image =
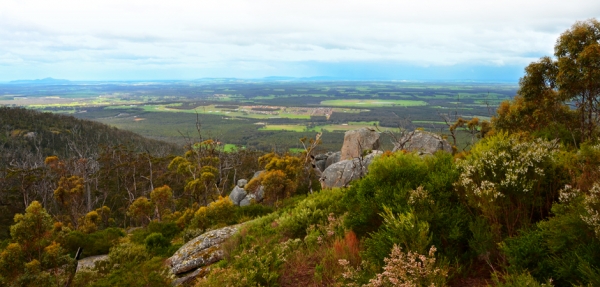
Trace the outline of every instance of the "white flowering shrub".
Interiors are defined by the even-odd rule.
[[[589,191],[588,193],[583,195],[583,204],[585,211],[585,213],[581,215],[581,219],[594,230],[596,236],[599,240],[600,238],[600,184],[594,183],[593,187]]]
[[[375,278],[371,279],[366,286],[371,287],[396,286],[399,287],[422,287],[420,286],[434,287],[445,286],[448,273],[448,268],[442,264],[437,264],[435,256],[436,249],[433,245],[429,250],[428,254],[420,254],[416,252],[403,252],[400,247],[394,245],[389,258],[385,258],[385,265],[382,273],[377,274]]]
[[[494,229],[512,236],[521,227],[541,218],[550,209],[552,202],[557,195],[552,183],[554,172],[554,157],[558,150],[558,145],[556,141],[548,141],[540,139],[530,140],[523,140],[517,136],[501,133],[495,136],[487,138],[473,148],[470,155],[457,163],[460,173],[459,180],[454,185],[467,202],[470,207],[479,211],[483,217],[487,219]]]

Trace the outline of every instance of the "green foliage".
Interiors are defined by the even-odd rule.
[[[156,233],[152,233],[145,238],[144,243],[148,251],[154,254],[163,254],[171,245],[171,243],[169,239],[165,237],[162,233],[154,232]]]
[[[501,233],[498,229],[497,231],[498,226],[491,226],[485,218],[480,217],[476,217],[474,221],[470,222],[469,229],[472,234],[472,238],[468,241],[471,251],[473,252],[489,266],[494,266],[497,253],[492,251],[496,251],[498,242],[497,241],[496,235]]]
[[[325,223],[328,220],[329,214],[342,214],[348,209],[340,203],[344,192],[340,189],[332,189],[330,190],[324,190],[313,194],[301,201],[288,211],[284,211],[278,219],[277,222],[280,232],[286,236],[293,238],[301,238],[305,236],[307,228],[312,225]]]
[[[547,279],[546,283],[540,283],[533,277],[527,273],[520,273],[518,274],[509,274],[501,276],[495,273],[492,278],[496,286],[501,287],[549,287],[554,286],[552,279]]]
[[[210,273],[207,277],[200,280],[196,286],[277,286],[281,275],[280,270],[292,250],[298,249],[301,243],[299,239],[286,241],[281,243],[271,241],[273,238],[264,233],[265,230],[261,230],[258,234],[248,230],[248,235],[242,235],[234,239],[239,247],[234,250],[236,259],[229,262],[225,268],[217,268]],[[269,220],[265,220],[254,223],[250,228],[256,230],[265,228],[264,224],[268,224]]]
[[[238,236],[230,239],[230,243],[226,243],[226,262],[221,264],[204,279],[199,282],[197,286],[270,286],[282,284],[282,282],[294,282],[290,274],[299,271],[287,262],[298,262],[298,254],[305,254],[319,249],[316,237],[322,236],[322,244],[332,244],[336,234],[344,234],[339,219],[333,217],[333,214],[342,214],[346,209],[339,203],[344,191],[337,189],[315,193],[302,200],[297,201],[275,212],[257,219],[243,227]],[[341,255],[323,261],[324,266],[340,268],[335,260],[345,258]],[[316,234],[312,249],[304,249],[309,247],[304,243],[312,240],[306,234]],[[326,273],[332,268],[323,268],[322,278],[331,278]],[[351,245],[356,251],[358,243],[355,236]],[[344,248],[340,245],[340,252],[344,252]],[[354,251],[354,256],[358,256],[358,252]],[[282,269],[291,270],[283,273]]]
[[[564,166],[568,171],[569,175],[571,175],[572,186],[583,191],[589,191],[598,180],[600,177],[600,170],[597,168],[600,163],[600,144],[595,144],[591,142],[586,142],[581,144],[579,149],[573,152],[565,153],[562,155],[560,164]]]
[[[207,206],[202,206],[195,212],[194,217],[191,221],[189,228],[196,228],[204,230],[214,227],[221,227],[236,223],[235,212],[235,206],[228,197],[220,197],[216,201],[212,202]]]
[[[199,285],[206,286],[238,286],[277,285],[316,286],[367,283],[377,286],[401,282],[419,285],[446,285],[447,261],[457,264],[450,272],[457,273],[465,266],[478,267],[474,275],[489,278],[487,267],[498,270],[493,281],[500,286],[540,286],[552,277],[558,286],[600,285],[600,190],[599,179],[600,148],[591,141],[581,144],[578,151],[561,151],[555,140],[537,140],[532,138],[561,139],[564,144],[586,133],[597,116],[595,99],[583,95],[581,83],[569,82],[566,75],[595,80],[596,70],[590,68],[598,56],[596,43],[586,42],[597,23],[591,20],[576,25],[562,36],[556,46],[571,63],[544,58],[528,67],[514,102],[501,105],[494,135],[455,158],[443,153],[422,157],[415,154],[386,153],[370,166],[370,174],[347,189],[336,189],[290,198],[294,194],[304,194],[312,175],[306,168],[306,153],[299,156],[268,154],[256,160],[258,154],[239,150],[226,154],[214,139],[191,144],[183,157],[156,157],[125,147],[105,147],[95,163],[88,155],[78,158],[49,156],[44,165],[34,163],[10,170],[3,167],[19,157],[4,157],[20,143],[35,142],[26,139],[29,129],[6,127],[0,138],[0,200],[18,207],[2,206],[1,217],[26,209],[21,202],[33,202],[23,215],[17,214],[11,233],[14,241],[0,243],[0,285],[63,285],[73,259],[66,254],[84,246],[84,256],[109,252],[109,260],[99,264],[97,269],[76,275],[75,286],[166,286],[170,283],[163,262],[180,242],[207,230],[262,217],[241,227],[239,234],[223,244],[225,257]],[[252,191],[263,185],[270,207],[258,204],[237,208],[226,198],[216,198],[239,178],[248,178],[260,165],[266,170],[246,187]],[[487,132],[488,126],[473,118],[470,122],[462,119],[451,128],[464,128],[474,135]],[[391,114],[392,108],[353,114],[362,119],[378,120],[381,114]],[[144,226],[128,236],[120,229],[107,227],[129,225],[125,218]],[[113,210],[88,205],[84,194],[90,188],[93,202],[106,202]],[[254,133],[250,122],[237,128],[240,138]],[[352,118],[337,111],[329,119],[334,125]],[[341,134],[325,134],[321,140],[331,144],[341,140]],[[263,138],[247,145],[280,149]],[[373,98],[392,100],[397,95],[387,92],[366,95]],[[264,131],[265,138],[282,138],[289,134]],[[564,103],[565,99],[576,101],[579,111],[571,111]],[[48,201],[51,216],[33,199]],[[287,119],[272,119],[268,123],[299,124]],[[79,142],[77,130],[70,129],[70,137]],[[282,103],[291,99],[272,96],[271,100]],[[64,143],[57,135],[41,138]],[[65,128],[56,128],[56,135],[68,133]],[[53,224],[53,217],[70,224]],[[428,95],[437,99],[450,94]],[[99,170],[90,172],[89,166],[98,166]],[[582,47],[570,46],[580,40]],[[559,187],[564,189],[559,203]],[[467,105],[478,104],[470,99]],[[522,135],[508,135],[505,131]]]
[[[73,257],[79,247],[83,248],[82,258],[85,257],[97,255],[108,254],[110,248],[118,242],[120,238],[125,237],[125,232],[118,228],[108,228],[106,229],[87,234],[80,231],[72,231],[66,234],[60,242],[69,253]]]
[[[456,184],[457,188],[469,206],[486,219],[495,233],[495,239],[498,243],[504,235],[514,236],[519,228],[525,227],[547,216],[553,201],[558,198],[558,189],[562,184],[560,176],[555,164],[555,155],[558,150],[556,143],[537,139],[530,141],[514,135],[510,136],[505,133],[500,133],[494,136],[486,138],[472,149],[469,155],[457,164],[461,174]]]
[[[109,254],[111,266],[101,269],[100,273],[101,277],[97,281],[87,282],[87,286],[101,287],[124,286],[128,286],[143,287],[147,286],[160,287],[167,287],[171,286],[170,281],[166,275],[167,271],[163,264],[164,259],[160,257],[156,257],[145,259],[141,252],[148,253],[143,246],[136,247],[128,246],[118,251],[119,255],[113,254]],[[118,265],[113,265],[116,261],[123,262]],[[128,259],[136,261],[122,261]]]
[[[150,197],[151,201],[155,208],[155,212],[158,219],[160,221],[167,216],[171,215],[171,208],[173,204],[173,194],[172,190],[169,186],[165,185],[164,186],[156,188],[150,193]]]
[[[41,255],[43,249],[51,243],[51,231],[53,227],[53,222],[50,216],[38,201],[33,201],[27,208],[25,214],[16,214],[14,218],[15,224],[10,227],[12,239],[22,245],[25,257],[29,260],[38,259],[36,260],[41,261],[40,255]]]
[[[134,219],[139,223],[143,225],[150,221],[152,213],[152,204],[150,200],[143,196],[138,198],[130,205],[128,209],[127,214]]]
[[[235,217],[239,219],[248,218],[254,218],[269,214],[275,211],[273,207],[260,204],[251,204],[249,205],[240,207],[235,209]]]
[[[143,245],[148,236],[154,233],[162,234],[169,242],[182,231],[179,228],[175,223],[171,222],[163,222],[153,221],[146,227],[137,229],[133,231],[130,238],[131,242],[138,244]]]
[[[582,133],[582,141],[587,140],[591,140],[597,126],[598,98],[600,95],[600,73],[598,67],[600,60],[600,22],[595,19],[589,19],[589,20],[577,22],[568,30],[561,34],[555,46],[556,65],[558,69],[556,81],[561,97],[566,100],[574,100],[577,104],[577,109],[581,115],[580,126]]]
[[[595,19],[590,19],[585,21],[577,22],[568,30],[561,34],[554,47],[556,60],[546,57],[541,58],[538,62],[531,63],[525,70],[525,75],[520,81],[519,97],[515,98],[511,105],[507,102],[502,104],[498,111],[499,117],[494,121],[498,128],[507,131],[541,131],[545,134],[552,134],[553,138],[562,138],[564,142],[570,142],[578,136],[580,142],[592,140],[597,133],[598,109],[597,101],[600,94],[600,74],[598,67],[600,60],[600,23]],[[577,111],[571,111],[567,105],[567,101],[575,101]],[[569,129],[570,139],[565,132],[565,128]]]
[[[187,196],[193,199],[194,202],[202,202],[206,206],[215,195],[217,185],[219,181],[219,171],[217,168],[221,160],[220,155],[222,152],[218,147],[218,143],[211,139],[199,143],[195,143],[186,147],[187,151],[183,157],[175,157],[168,166],[169,170],[174,170],[179,174],[187,176],[185,190]]]
[[[16,281],[22,274],[23,264],[26,262],[23,253],[22,248],[19,244],[15,243],[10,243],[0,254],[0,283],[7,284]]]
[[[478,218],[468,226],[473,236],[469,241],[469,245],[474,253],[492,268],[501,257],[497,245],[507,237],[514,237],[534,224],[548,216],[553,203],[558,199],[558,190],[566,181],[559,162],[559,151],[555,140],[551,142],[540,139],[529,139],[503,133],[498,133],[479,142],[465,159],[460,160],[457,165],[461,173],[455,185],[463,200]],[[537,256],[521,257],[523,265]],[[529,251],[538,250],[540,246],[537,246]],[[528,245],[524,240],[521,244]],[[527,240],[537,238],[533,236]],[[520,250],[527,250],[523,246]],[[541,265],[541,269],[547,268]]]
[[[160,233],[170,240],[174,238],[181,230],[175,223],[171,222],[160,222],[152,221],[147,227],[148,232],[155,233]]]
[[[404,250],[408,250],[419,253],[425,253],[430,245],[431,241],[431,237],[428,222],[419,220],[414,214],[409,212],[402,214],[393,214],[389,208],[384,207],[384,211],[381,215],[383,219],[383,224],[379,230],[371,234],[371,236],[365,240],[366,249],[364,253],[364,258],[378,266],[383,266],[384,260],[388,255],[394,246],[398,246]]]
[[[54,225],[49,215],[39,202],[34,201],[27,208],[25,214],[15,214],[15,224],[11,226],[11,235],[14,242],[9,244],[0,254],[0,283],[4,286],[42,286],[64,284],[73,271],[74,260],[67,255],[65,250],[55,241],[60,234],[56,231],[60,225]]]
[[[458,179],[458,173],[451,155],[442,153],[422,158],[415,154],[399,152],[376,159],[369,168],[369,174],[361,180],[355,183],[345,192],[343,201],[350,212],[346,220],[347,227],[352,229],[360,236],[365,236],[371,232],[372,237],[364,247],[374,250],[371,255],[380,265],[394,243],[400,243],[399,238],[407,238],[408,234],[400,236],[403,231],[392,224],[395,220],[384,221],[384,215],[391,219],[390,214],[405,216],[428,227],[432,237],[432,242],[443,254],[458,257],[465,256],[469,237],[468,224],[472,219],[454,191],[453,183]],[[421,253],[425,250],[413,250]]]
[[[493,118],[494,128],[506,132],[528,132],[549,139],[559,138],[564,144],[573,144],[574,137],[580,137],[577,128],[577,113],[573,111],[562,101],[557,90],[556,77],[558,73],[558,68],[550,57],[543,57],[537,62],[533,62],[525,68],[525,76],[520,79],[520,88],[516,97],[510,102],[506,101],[501,104],[497,111],[497,116]]]
[[[251,192],[257,192],[260,186],[264,187],[265,197],[265,201],[272,204],[289,197],[294,193],[300,184],[303,176],[303,167],[302,160],[298,157],[287,154],[282,156],[275,153],[269,153],[259,158],[260,165],[264,167],[265,171],[261,173],[258,177],[251,179],[246,186],[245,189]]]
[[[389,157],[381,158],[374,161],[369,167],[369,174],[361,180],[353,184],[346,193],[344,197],[344,202],[350,209],[355,211],[347,216],[347,225],[360,236],[365,235],[367,232],[374,231],[381,225],[382,220],[379,215],[383,210],[383,204],[394,203],[393,209],[397,212],[408,211],[408,191],[417,188],[420,184],[426,178],[428,173],[426,164],[417,155],[397,153]]]
[[[114,265],[122,265],[134,263],[140,263],[147,260],[151,258],[143,245],[132,243],[121,243],[123,244],[118,244],[111,248],[109,254],[109,261],[108,266],[116,267]]]
[[[516,274],[527,271],[535,278],[540,281],[544,281],[550,278],[559,286],[594,282],[594,266],[600,266],[600,257],[596,251],[600,249],[600,240],[595,236],[594,227],[586,222],[586,218],[589,218],[590,214],[586,209],[585,198],[589,196],[578,191],[566,188],[561,195],[561,202],[554,205],[552,209],[554,216],[544,221],[537,223],[535,227],[529,230],[523,230],[519,236],[505,240],[502,249],[506,256],[511,274]]]

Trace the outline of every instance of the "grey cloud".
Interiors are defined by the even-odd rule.
[[[547,3],[543,1],[509,2],[465,0],[442,1],[424,0],[418,2],[377,0],[368,1],[336,0],[320,1],[314,0],[273,2],[265,0],[248,1],[234,0],[180,1],[176,3],[148,0],[148,4],[120,4],[115,1],[105,6],[98,4],[99,10],[89,9],[80,4],[69,13],[81,12],[71,19],[58,7],[40,2],[49,12],[35,6],[36,14],[17,9],[0,12],[0,55],[10,55],[4,63],[70,63],[87,62],[91,66],[111,63],[131,67],[145,65],[186,65],[226,70],[218,65],[235,61],[258,67],[260,62],[281,61],[289,63],[303,61],[337,62],[346,61],[396,61],[422,65],[447,65],[473,62],[498,64],[525,63],[532,58],[551,53],[556,37],[577,20],[583,20],[590,15],[600,15],[600,2],[575,0],[571,3]]]

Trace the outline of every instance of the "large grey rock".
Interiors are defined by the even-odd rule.
[[[240,203],[247,195],[246,191],[241,187],[239,185],[234,187],[229,196],[230,200],[236,205],[240,205]]]
[[[314,157],[314,160],[317,161],[326,160],[328,158],[329,154],[330,153],[325,153],[327,154],[319,154]]]
[[[252,201],[254,198],[254,196],[252,194],[247,196],[241,201],[240,200],[239,206],[241,207],[245,206],[249,206],[252,202]]]
[[[249,182],[245,179],[239,179],[237,182],[237,186],[241,188],[245,188],[243,187]]]
[[[438,135],[428,132],[417,130],[409,133],[402,137],[395,145],[393,151],[402,150],[406,150],[412,152],[418,152],[424,154],[433,154],[440,150],[451,153],[452,151],[452,146],[448,142]]]
[[[264,198],[264,187],[262,186],[260,186],[257,191],[253,193],[247,194],[245,198],[244,198],[239,202],[239,206],[247,206],[251,204],[253,200],[256,202],[261,202]]]
[[[231,192],[229,197],[234,204],[240,206],[246,206],[251,204],[252,200],[256,202],[261,202],[264,198],[264,189],[261,185],[258,190],[255,192],[248,193],[243,187],[247,184],[247,180],[243,179],[240,179],[237,184]],[[255,174],[257,177],[260,173]]]
[[[345,132],[344,141],[341,151],[341,159],[344,160],[353,159],[361,156],[364,150],[377,150],[380,144],[379,140],[380,134],[373,129],[367,128],[362,128]]]
[[[244,190],[244,194],[242,198],[241,191],[235,189],[230,193],[230,198],[234,204],[241,206],[246,206],[250,205],[253,200],[256,202],[261,202],[264,198],[264,190],[263,186],[260,186],[257,191],[253,192],[249,192]],[[260,171],[254,173],[252,179],[257,178],[260,174],[264,172],[264,170]],[[236,200],[233,199],[231,195],[236,191],[235,198]],[[239,186],[241,179],[238,183],[238,187]],[[243,185],[247,184],[247,182]]]
[[[170,258],[167,261],[168,266],[170,267],[173,274],[179,274],[208,265],[223,259],[224,254],[221,247],[222,243],[236,233],[241,225],[235,225],[207,232],[193,239],[185,244]]]
[[[321,160],[315,161],[315,167],[319,169],[319,171],[324,171],[326,167],[326,164],[327,160],[325,159],[326,160]]]
[[[329,151],[328,156],[327,158],[325,168],[321,171],[323,171],[328,167],[335,163],[339,162],[341,159],[341,151],[339,151],[334,153],[330,152]]]
[[[366,175],[368,171],[368,167],[376,156],[382,153],[381,151],[375,151],[362,158],[356,158],[349,160],[343,160],[333,164],[326,169],[322,174],[320,181],[323,188],[344,187],[353,180],[358,179]]]

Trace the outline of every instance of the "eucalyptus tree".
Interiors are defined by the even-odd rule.
[[[577,144],[577,137],[581,143],[594,138],[599,123],[600,89],[600,23],[595,19],[577,22],[556,40],[554,58],[543,57],[539,60],[528,65],[525,69],[525,75],[519,80],[520,88],[516,97],[511,103],[506,102],[501,104],[498,110],[498,117],[494,120],[495,128],[510,131],[527,131],[552,133],[552,137],[565,137],[564,131],[568,131],[570,139]],[[575,104],[575,109],[570,109],[569,104]]]
[[[557,71],[556,76],[556,83],[559,93],[564,100],[571,100],[575,102],[580,115],[581,133],[582,141],[591,139],[598,124],[598,113],[600,90],[600,23],[595,19],[589,19],[589,20],[577,22],[568,30],[561,34],[555,46],[555,51]]]

